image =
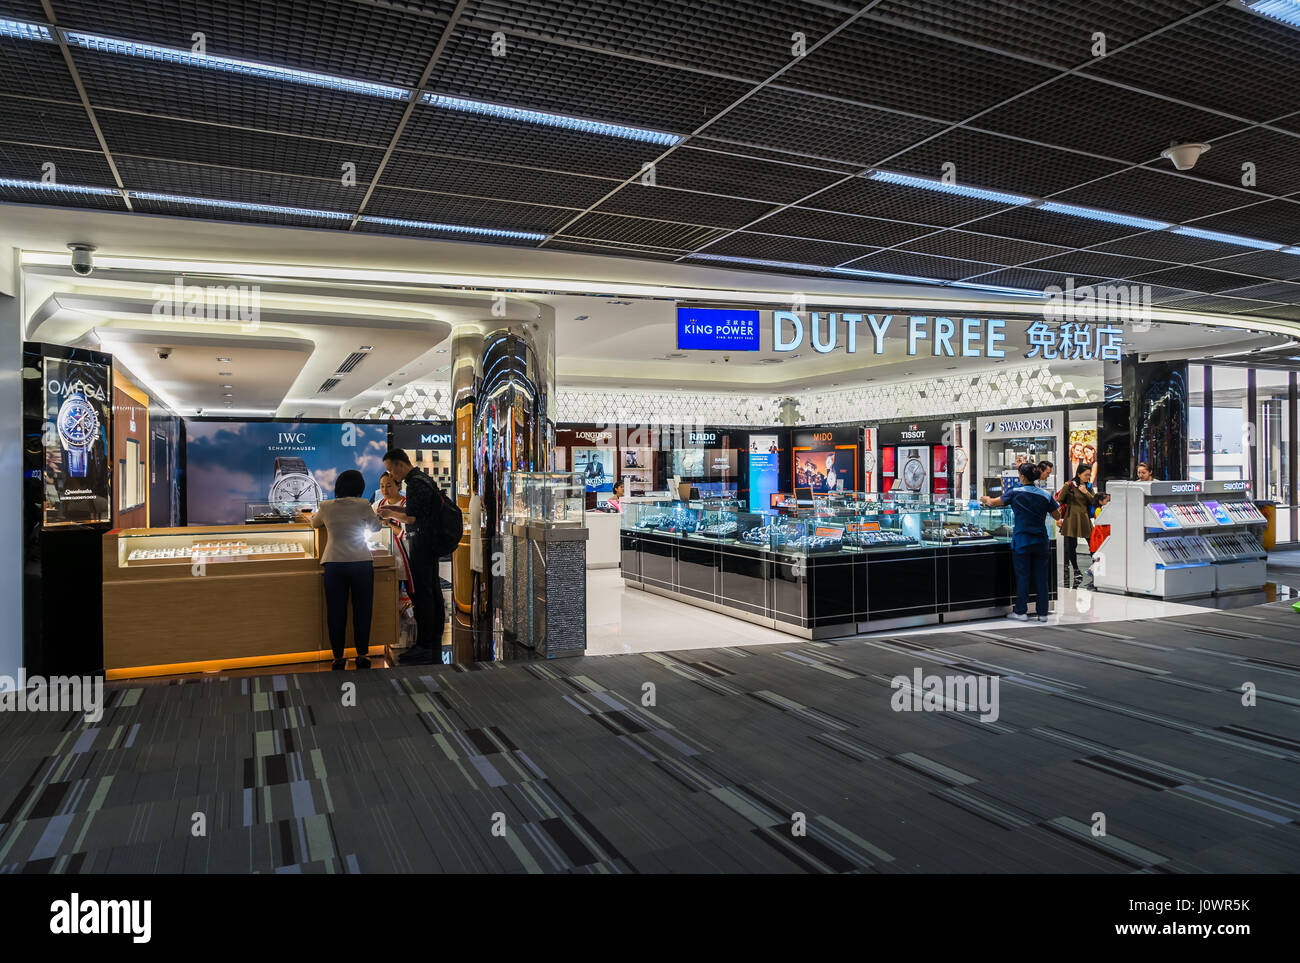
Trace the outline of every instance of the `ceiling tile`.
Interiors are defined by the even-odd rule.
[[[760,234],[749,232],[736,232],[712,244],[703,252],[712,255],[725,255],[824,266],[834,266],[872,252],[876,249],[863,245],[843,244]]]
[[[1257,195],[1145,168],[1134,168],[1054,196],[1054,201],[1175,222],[1186,221],[1260,200]]]
[[[383,188],[376,188],[365,210],[365,214],[464,226],[548,233],[555,231],[578,212],[568,209]],[[465,240],[477,240],[466,235]]]
[[[835,186],[805,201],[802,206],[942,226],[952,226],[1005,209],[1006,204],[894,184],[858,177]]]
[[[1005,264],[1015,264],[1064,252],[1062,247],[957,230],[948,230],[900,245],[903,249],[951,257],[966,258],[976,261]]]
[[[681,251],[692,250],[726,233],[720,229],[659,221],[646,218],[594,213],[583,216],[563,230],[563,236],[569,239],[591,239],[620,242]]]
[[[503,165],[439,157],[434,155],[404,151],[394,151],[383,173],[382,182],[385,186],[395,186],[451,194],[460,194],[527,202],[544,201],[551,205],[586,208],[619,185],[620,181],[577,176]]]
[[[876,247],[893,245],[929,232],[931,228],[883,219],[834,213],[788,206],[751,226],[752,231],[871,245]]]
[[[792,203],[841,179],[845,175],[786,164],[780,164],[746,158],[734,158],[718,152],[679,147],[656,165],[656,182],[659,186],[709,192],[737,197],[781,203]]]

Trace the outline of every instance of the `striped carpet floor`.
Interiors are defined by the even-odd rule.
[[[1093,627],[1036,626],[885,638],[594,657],[535,663],[272,675],[109,687],[105,717],[93,726],[71,715],[0,713],[0,871],[57,873],[560,872],[606,873],[1300,872],[1300,618],[1287,603]],[[895,712],[891,677],[977,673],[999,680],[999,719],[986,723],[965,711]],[[1256,689],[1255,705],[1242,705],[1245,682]]]

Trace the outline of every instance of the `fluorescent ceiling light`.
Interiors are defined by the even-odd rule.
[[[0,36],[6,36],[20,39],[52,42],[53,38],[48,28],[43,25],[0,18]]]
[[[1242,5],[1248,10],[1261,16],[1281,22],[1291,26],[1300,28],[1300,0],[1242,0]]]
[[[920,283],[941,285],[945,282],[936,279],[867,270],[854,268],[840,267],[826,269],[836,273],[892,280],[899,280]]]
[[[346,78],[333,75],[226,57],[195,53],[187,50],[78,32],[65,32],[67,43],[95,51],[136,57],[186,66],[199,67],[276,80],[395,100],[407,100],[410,93],[406,88]]]
[[[1175,229],[1172,233],[1184,235],[1246,247],[1264,250],[1280,250],[1281,245],[1274,243],[1230,234],[1222,233],[1186,226],[1181,226]]]
[[[629,126],[595,121],[547,112],[499,105],[467,99],[429,93],[422,97],[423,102],[436,107],[546,126],[556,127],[669,146],[679,143],[683,139],[679,135]]]
[[[54,192],[93,195],[119,195],[118,189],[98,186],[76,185],[68,185],[38,181],[7,178],[0,178],[0,188],[9,188],[42,190]]]
[[[350,220],[353,215],[343,212],[307,209],[257,203],[175,195],[145,191],[132,190],[127,193],[131,198],[155,202],[185,204],[219,208],[341,220]]]
[[[701,260],[748,264],[756,266],[823,272],[828,271],[827,267],[794,262],[751,258],[703,253],[690,254],[688,260]]]
[[[956,184],[887,171],[877,170],[866,176],[870,179],[903,186],[913,187],[1012,205],[1022,205],[1031,203],[1031,197]]]
[[[1027,289],[1022,289],[1004,286],[971,282],[953,281],[949,286],[984,290],[998,292],[1011,295],[1041,298],[1045,297],[1044,292]]]
[[[1296,255],[1300,255],[1300,246],[1296,246],[1292,247],[1289,247],[1282,249],[1281,253],[1291,254]]]
[[[1171,226],[1169,223],[1151,219],[1120,214],[1091,208],[1046,201],[1036,207],[1036,210],[1044,211],[1151,230],[1163,230]]]
[[[543,240],[548,236],[544,233],[444,224],[385,217],[364,215],[358,219],[362,222],[425,230],[464,233],[481,236],[507,237],[528,240]]]

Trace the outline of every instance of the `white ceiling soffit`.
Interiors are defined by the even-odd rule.
[[[86,344],[93,335],[96,345],[121,355],[136,376],[180,413],[222,409],[227,401],[238,413],[332,416],[356,397],[385,388],[393,372],[400,370],[413,377],[433,366],[432,350],[450,333],[450,325],[442,321],[263,307],[253,324],[155,315],[156,299],[59,293],[50,296],[31,313],[27,327],[28,338],[66,344]],[[337,375],[338,365],[366,345],[365,360],[345,375]],[[203,349],[203,369],[189,372],[192,350]],[[335,376],[340,380],[330,391],[320,392],[321,386]],[[158,348],[174,348],[169,358],[160,358]],[[232,357],[230,364],[217,362],[218,357]]]

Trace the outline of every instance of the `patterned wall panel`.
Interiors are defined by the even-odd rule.
[[[936,416],[969,411],[990,411],[1100,403],[1102,395],[1101,373],[1060,375],[1046,365],[1029,365],[935,378],[922,378],[850,388],[820,389],[794,393],[804,424],[860,423]],[[663,425],[708,424],[768,426],[780,423],[781,402],[788,394],[737,393],[560,386],[557,391],[558,418],[561,423],[603,423]],[[372,418],[449,419],[447,384],[412,384],[369,412]]]

